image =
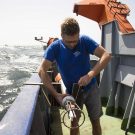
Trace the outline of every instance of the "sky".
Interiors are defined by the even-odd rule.
[[[36,45],[41,44],[41,43],[34,40],[34,37],[38,37],[39,39],[42,35],[45,42],[46,41],[51,37],[60,37],[60,25],[61,21],[65,19],[67,17],[74,17],[79,23],[81,31],[81,34],[85,34],[90,36],[100,43],[101,39],[101,31],[97,23],[91,20],[79,15],[77,16],[73,11],[74,4],[78,2],[80,0],[0,0],[0,45]],[[135,15],[135,7],[134,0],[122,0],[126,3],[128,3],[129,8],[133,9],[130,14],[131,17],[128,18],[135,29],[135,18],[134,21]]]

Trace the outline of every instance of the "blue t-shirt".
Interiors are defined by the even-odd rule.
[[[74,49],[70,49],[66,47],[61,39],[54,42],[46,49],[44,54],[44,58],[52,62],[55,61],[56,61],[58,67],[59,73],[60,71],[61,76],[69,94],[73,93],[72,92],[72,89],[73,83],[78,83],[78,82],[80,78],[81,77],[85,75],[91,70],[90,59],[90,54],[93,54],[95,50],[98,46],[99,44],[97,43],[89,37],[85,35],[81,35],[77,44],[77,45]],[[90,86],[96,82],[96,78],[94,77],[88,85],[84,87],[84,89],[88,89]]]

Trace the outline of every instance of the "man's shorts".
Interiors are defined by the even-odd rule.
[[[81,109],[83,108],[83,104],[85,104],[87,109],[88,114],[90,118],[90,119],[94,120],[99,119],[102,114],[103,114],[102,111],[101,101],[99,89],[97,83],[93,84],[88,90],[83,90],[83,89],[79,91],[78,96],[76,102]]]

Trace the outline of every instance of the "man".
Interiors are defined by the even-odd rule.
[[[64,83],[67,89],[67,93],[70,94],[72,93],[72,87],[74,83],[78,83],[79,86],[83,86],[83,92],[78,95],[79,100],[80,100],[78,104],[82,109],[82,106],[83,102],[86,106],[92,125],[92,131],[93,135],[102,135],[100,121],[100,116],[102,115],[100,97],[97,85],[95,76],[107,65],[111,57],[107,51],[93,40],[89,37],[85,35],[80,35],[80,30],[78,22],[73,18],[68,18],[64,20],[64,21],[61,25],[61,35],[62,39],[56,41],[51,44],[47,49],[44,54],[44,59],[42,63],[39,71],[39,75],[41,78],[44,84],[49,91],[61,105],[62,99],[67,95],[58,93],[57,92],[52,85],[49,77],[46,72],[49,68],[54,60],[55,61],[56,61],[58,68]],[[90,54],[93,54],[100,58],[96,65],[91,69],[90,62]],[[80,134],[78,129],[73,129],[75,130],[71,130],[71,135],[76,135]]]

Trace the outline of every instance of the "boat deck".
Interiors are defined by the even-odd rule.
[[[122,120],[118,118],[113,117],[105,115],[105,114],[104,112],[104,114],[101,118],[102,134],[103,135],[125,135],[125,131],[123,130],[121,130],[121,124]],[[52,117],[51,130],[51,134],[54,135],[68,135],[70,134],[70,130],[61,123],[61,121],[60,116],[63,111],[62,109],[54,108],[52,110]],[[85,114],[85,118],[86,117],[84,124],[80,127],[80,135],[92,135],[91,130],[91,126],[87,113],[85,106],[83,110]],[[135,135],[134,133],[132,133],[128,132],[128,135]],[[105,108],[106,107],[103,107],[103,111],[105,112]]]

